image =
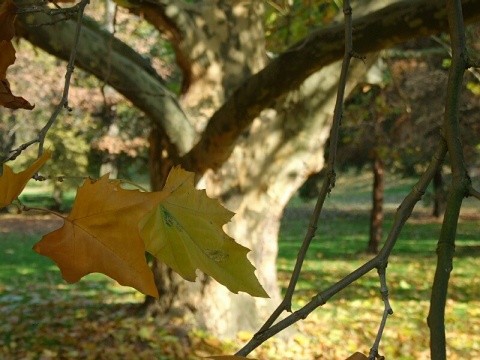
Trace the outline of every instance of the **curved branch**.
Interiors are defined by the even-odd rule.
[[[145,59],[126,44],[115,38],[108,32],[102,28],[92,19],[86,18],[83,22],[83,26],[78,45],[75,65],[96,76],[101,80],[107,80],[108,84],[121,93],[137,107],[146,113],[155,124],[163,129],[177,149],[180,154],[186,153],[191,147],[195,138],[195,132],[187,117],[180,106],[174,94],[169,91],[162,79]],[[19,15],[17,23],[17,34],[40,48],[61,59],[68,60],[69,55],[73,40],[75,21],[71,20],[52,23],[52,19],[44,13],[37,13],[25,15]],[[21,7],[23,2],[18,0],[15,2]],[[110,68],[106,61],[112,62]]]
[[[314,33],[283,53],[260,72],[245,81],[213,116],[199,142],[181,161],[192,171],[203,172],[209,168],[217,169],[229,156],[238,137],[261,111],[292,90],[297,88],[308,76],[343,56],[343,29],[341,25],[332,25]],[[194,138],[193,130],[176,100],[165,88],[161,80],[147,62],[126,45],[115,39],[112,57],[112,72],[108,84],[115,88],[151,117],[152,121],[162,128],[182,154],[189,151]],[[446,10],[442,2],[435,0],[408,0],[399,2],[353,21],[356,52],[365,53],[393,46],[414,37],[425,36],[447,28]],[[31,14],[27,16],[19,16],[19,34],[37,46],[63,59],[67,59],[74,21],[68,21],[49,26],[30,28],[30,23],[47,23],[46,14]],[[90,21],[82,32],[79,51],[77,55],[78,65],[101,79],[105,77],[106,41],[112,37]],[[463,0],[465,22],[471,22],[480,19],[480,0]],[[14,0],[19,6],[29,0]],[[149,0],[149,4],[162,2]]]
[[[207,168],[217,169],[230,156],[237,138],[263,110],[290,91],[296,89],[306,78],[326,65],[342,58],[344,49],[343,28],[342,24],[335,24],[317,31],[281,54],[261,71],[244,82],[212,117],[199,142],[184,159],[191,169],[203,173]],[[447,13],[443,2],[436,0],[408,0],[398,2],[380,10],[357,19],[353,23],[354,30],[353,41],[357,52],[363,54],[394,46],[412,38],[430,35],[448,28]],[[463,0],[465,22],[471,22],[480,19],[480,0]]]
[[[182,93],[186,92],[190,85],[193,71],[192,66],[195,60],[188,57],[192,49],[201,41],[197,27],[188,15],[188,12],[194,11],[194,6],[183,1],[173,0],[131,0],[130,2],[133,6],[129,11],[143,17],[160,31],[171,44],[176,55],[176,61],[181,70],[183,75],[182,84]]]

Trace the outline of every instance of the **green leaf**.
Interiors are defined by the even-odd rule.
[[[199,269],[209,275],[235,293],[242,291],[258,297],[268,297],[254,273],[255,269],[246,256],[250,250],[236,242],[224,233],[222,226],[231,219],[233,213],[223,207],[215,200],[208,197],[204,190],[198,190],[194,188],[194,174],[175,167],[170,173],[163,191],[169,195],[151,213],[143,218],[139,224],[141,235],[145,242],[146,250],[159,260],[165,263],[185,279],[193,282],[196,277],[196,270]]]

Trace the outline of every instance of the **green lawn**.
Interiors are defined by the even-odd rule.
[[[137,312],[142,296],[132,289],[120,286],[103,275],[89,275],[76,284],[69,285],[62,281],[59,271],[51,261],[34,253],[31,248],[41,237],[34,228],[15,232],[2,232],[4,216],[0,221],[0,359],[197,359],[219,351],[232,351],[237,345],[223,343],[199,331],[191,334],[188,347],[181,330],[181,322],[155,321]],[[390,298],[394,313],[388,320],[384,338],[381,343],[381,352],[388,359],[428,359],[428,329],[425,321],[428,310],[429,290],[435,266],[435,248],[441,222],[429,216],[429,209],[421,204],[403,231],[391,258],[387,270]],[[277,340],[270,341],[252,356],[261,359],[344,359],[357,350],[367,353],[373,342],[383,310],[377,276],[372,272],[333,298],[296,327],[291,340],[284,342]],[[346,179],[340,176],[332,195],[328,198],[319,228],[306,261],[293,305],[298,308],[316,294],[370,258],[362,252],[367,245],[370,178],[364,174]],[[468,199],[459,224],[455,267],[452,274],[447,314],[449,359],[480,358],[480,281],[477,274],[480,263],[480,220],[478,202]],[[294,198],[286,211],[280,234],[278,267],[280,283],[285,288],[314,205]],[[395,208],[401,198],[413,184],[411,180],[389,177],[387,181],[385,234],[391,225]],[[249,334],[239,334],[240,339],[245,339]]]

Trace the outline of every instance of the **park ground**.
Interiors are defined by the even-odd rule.
[[[209,355],[231,354],[253,335],[243,331],[235,341],[221,341],[198,329],[187,329],[184,319],[169,317],[152,318],[140,311],[143,296],[131,288],[120,286],[114,281],[100,274],[89,275],[76,284],[67,284],[61,279],[60,272],[50,260],[33,252],[31,248],[44,234],[61,226],[62,221],[51,216],[3,214],[0,219],[0,359],[200,359]],[[404,229],[390,260],[387,272],[391,303],[395,313],[388,320],[379,351],[389,359],[428,359],[428,328],[426,324],[431,284],[435,267],[435,249],[441,221],[431,216],[427,193],[426,201],[420,203]],[[371,273],[331,299],[328,303],[296,326],[287,339],[270,340],[250,357],[259,359],[344,359],[357,350],[368,354],[376,334],[383,310],[376,273]],[[352,174],[348,177],[340,177],[332,194],[327,200],[318,232],[304,266],[304,272],[294,299],[295,309],[303,305],[314,295],[368,260],[370,256],[363,252],[367,243],[370,190],[370,177],[366,174]],[[449,291],[446,316],[449,359],[480,358],[480,279],[477,275],[480,264],[480,206],[473,199],[467,199],[459,221],[456,255]],[[286,210],[280,235],[278,267],[280,284],[285,288],[314,204],[294,198]],[[389,174],[387,178],[385,234],[392,223],[395,209],[414,181]]]

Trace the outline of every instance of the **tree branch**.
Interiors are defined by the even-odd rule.
[[[147,62],[126,45],[115,39],[112,57],[112,75],[108,83],[125,96],[150,117],[154,123],[162,128],[182,154],[191,150],[183,159],[182,163],[192,171],[203,172],[209,168],[216,169],[228,158],[238,137],[261,111],[292,90],[297,88],[308,76],[325,66],[341,58],[343,54],[343,29],[341,25],[331,25],[314,33],[283,53],[260,72],[245,81],[213,116],[197,145],[191,149],[196,135],[174,96],[168,92],[161,80]],[[446,11],[443,3],[436,0],[408,0],[399,2],[356,20],[353,24],[355,29],[353,40],[356,45],[356,51],[363,54],[399,44],[413,37],[424,36],[443,30],[447,27]],[[67,21],[51,26],[32,28],[31,25],[48,22],[43,14],[19,16],[17,32],[35,45],[63,59],[68,59],[69,40],[65,36],[73,31],[74,21]],[[102,79],[106,67],[102,60],[108,58],[105,50],[110,34],[104,31],[91,20],[86,20],[86,28],[82,32],[77,60],[80,67]],[[480,19],[480,0],[463,0],[465,21],[470,22]],[[28,0],[15,0],[16,5],[28,4]]]
[[[472,187],[474,186],[470,186],[469,191],[469,196],[471,196],[477,199],[478,200],[480,200],[480,192],[474,188]]]
[[[344,31],[346,40],[345,44],[343,60],[337,91],[336,100],[333,117],[333,123],[330,135],[330,149],[327,170],[327,176],[324,180],[322,187],[319,193],[315,207],[310,220],[309,226],[301,247],[297,256],[295,265],[283,300],[258,332],[259,334],[268,329],[276,321],[283,311],[292,312],[291,305],[295,288],[301,273],[302,266],[311,243],[316,233],[318,221],[326,198],[335,185],[335,166],[340,124],[342,120],[344,96],[347,83],[347,76],[353,52],[352,33],[352,11],[348,0],[344,1]]]
[[[76,60],[77,66],[96,76],[101,80],[108,80],[108,84],[121,93],[137,107],[148,115],[154,124],[162,128],[176,147],[179,153],[183,154],[190,150],[194,142],[196,134],[187,117],[178,103],[176,96],[168,90],[165,83],[162,79],[145,59],[126,44],[115,38],[93,20],[85,17],[77,49]],[[75,20],[57,22],[51,25],[37,26],[41,24],[48,24],[52,21],[49,16],[43,13],[19,15],[17,23],[17,34],[40,48],[61,59],[68,60],[72,43],[72,34],[75,30]],[[28,0],[16,0],[15,3],[21,8],[23,4],[28,5]],[[110,68],[106,61],[112,62]]]
[[[400,232],[408,218],[409,218],[417,202],[420,201],[434,175],[442,166],[447,150],[447,146],[445,141],[441,138],[434,155],[427,168],[413,188],[411,192],[406,196],[396,211],[395,219],[387,239],[379,254],[330,287],[314,296],[310,302],[297,311],[280,321],[261,333],[257,333],[245,346],[235,354],[239,356],[246,356],[264,342],[285,329],[299,320],[304,319],[317,308],[324,305],[333,296],[375,268],[380,268],[386,264],[391,253],[398,239]],[[386,310],[390,306],[386,304]]]
[[[452,182],[449,189],[444,217],[437,247],[437,264],[432,289],[429,312],[427,322],[430,329],[430,341],[431,359],[436,360],[446,360],[445,311],[450,274],[453,268],[453,258],[455,247],[455,241],[458,219],[463,198],[468,195],[471,183],[466,171],[461,140],[459,112],[459,98],[461,93],[464,74],[469,64],[469,59],[466,50],[466,43],[462,12],[462,5],[460,0],[447,0],[450,39],[452,46],[452,60],[448,79],[444,122],[443,129],[445,138],[448,148],[452,173]]]
[[[182,92],[186,92],[192,80],[193,72],[192,66],[195,62],[195,59],[191,59],[189,56],[196,45],[201,42],[197,26],[193,23],[192,19],[188,16],[188,12],[194,11],[195,7],[200,6],[187,3],[183,1],[173,0],[129,0],[133,6],[130,9],[131,12],[143,17],[160,31],[171,44],[176,55],[176,61],[181,70],[183,75],[182,84]]]
[[[185,158],[184,163],[189,164],[189,168],[201,173],[209,168],[218,169],[230,155],[235,145],[235,140],[251,123],[254,118],[263,110],[290,91],[295,89],[310,75],[324,66],[342,58],[344,45],[342,24],[333,24],[312,34],[281,54],[265,68],[244,82],[212,117],[200,140]],[[394,46],[412,38],[426,36],[447,29],[448,24],[446,10],[443,2],[436,0],[409,0],[398,2],[378,11],[357,19],[352,23],[355,30],[353,35],[356,51],[363,54]],[[464,0],[465,21],[470,22],[480,19],[480,0]]]

